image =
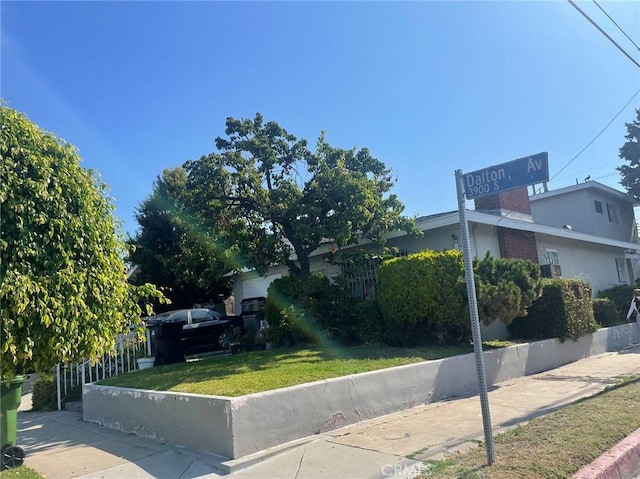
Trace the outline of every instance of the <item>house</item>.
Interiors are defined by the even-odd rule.
[[[631,196],[594,181],[589,181],[556,190],[530,195],[527,187],[475,199],[475,209],[466,211],[471,251],[475,257],[483,257],[488,250],[493,257],[529,259],[540,264],[545,275],[580,278],[591,283],[594,293],[621,284],[632,284],[640,275],[640,247],[633,208],[636,203]],[[435,250],[462,249],[458,210],[416,218],[416,224],[425,234],[420,238],[409,237],[403,232],[393,232],[388,237],[387,244],[406,254],[429,249]],[[271,281],[288,273],[286,266],[277,266],[270,269],[265,278],[249,272],[238,275],[234,290],[238,312],[243,298],[266,296],[267,288]],[[354,295],[367,299],[375,299],[376,272],[380,261],[372,260],[364,267],[349,275]],[[311,272],[321,272],[331,278],[341,272],[341,266],[330,261],[331,256],[328,244],[324,245],[311,256]]]

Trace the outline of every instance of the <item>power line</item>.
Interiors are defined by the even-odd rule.
[[[566,0],[580,13],[594,26],[610,41],[628,58],[637,66],[640,68],[640,64],[634,59],[614,40],[594,21],[583,11],[571,0]]]
[[[625,104],[607,124],[600,131],[595,137],[570,160],[568,161],[566,165],[561,168],[550,180],[552,180],[556,177],[572,163],[576,159],[609,127],[626,108],[634,99],[640,92],[640,88],[639,90],[637,90]]]
[[[617,118],[621,114],[640,92],[640,89],[633,94],[625,104],[615,115],[597,134],[594,138],[590,141],[570,160],[554,175],[550,178],[549,182],[553,180],[584,152],[588,147],[598,139],[601,135]],[[522,201],[498,220],[497,224],[498,224],[511,213],[520,207],[526,201]]]
[[[636,48],[640,52],[640,48],[629,36],[604,9],[596,0],[592,0],[595,5],[608,17],[611,21],[625,36]]]

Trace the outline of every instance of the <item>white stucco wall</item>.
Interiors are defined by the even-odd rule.
[[[630,241],[634,222],[634,213],[631,201],[626,201],[619,197],[597,188],[586,188],[575,191],[568,192],[561,195],[548,195],[543,194],[531,196],[531,205],[532,215],[536,223],[558,227],[568,224],[572,226],[572,230],[623,241]],[[620,217],[620,225],[609,221],[607,209],[607,203],[616,207]],[[596,213],[594,204],[595,200],[600,201],[603,209],[603,213]]]
[[[241,273],[237,276],[233,290],[236,309],[236,314],[240,314],[241,310],[241,301],[246,298],[263,297],[267,297],[267,290],[272,281],[283,276],[287,276],[290,272],[286,266],[271,267],[266,276],[261,276],[254,272]],[[316,255],[310,259],[310,271],[313,273],[321,273],[330,278],[340,273],[340,266],[328,263],[324,259],[324,255]]]
[[[233,398],[180,393],[139,390],[87,384],[83,392],[83,420],[126,432],[179,444],[229,458],[238,458],[291,441],[419,405],[457,396],[477,393],[478,385],[474,353],[347,376]],[[636,324],[626,324],[585,335],[575,342],[552,339],[483,352],[487,384],[491,385],[515,378],[548,370],[592,355],[618,350],[638,341],[640,330]]]
[[[536,234],[539,262],[543,264],[548,263],[546,249],[557,250],[563,278],[578,278],[589,282],[592,286],[594,295],[599,291],[621,284],[618,280],[615,258],[624,258],[624,250],[617,248],[591,243],[574,241],[558,237]]]

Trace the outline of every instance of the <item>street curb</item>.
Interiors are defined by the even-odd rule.
[[[590,464],[579,470],[573,477],[573,479],[627,479],[640,465],[640,427]]]

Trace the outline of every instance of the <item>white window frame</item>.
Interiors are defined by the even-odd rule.
[[[560,264],[559,259],[558,250],[548,249],[546,251],[546,255],[548,262],[548,264],[554,264],[558,265]]]

